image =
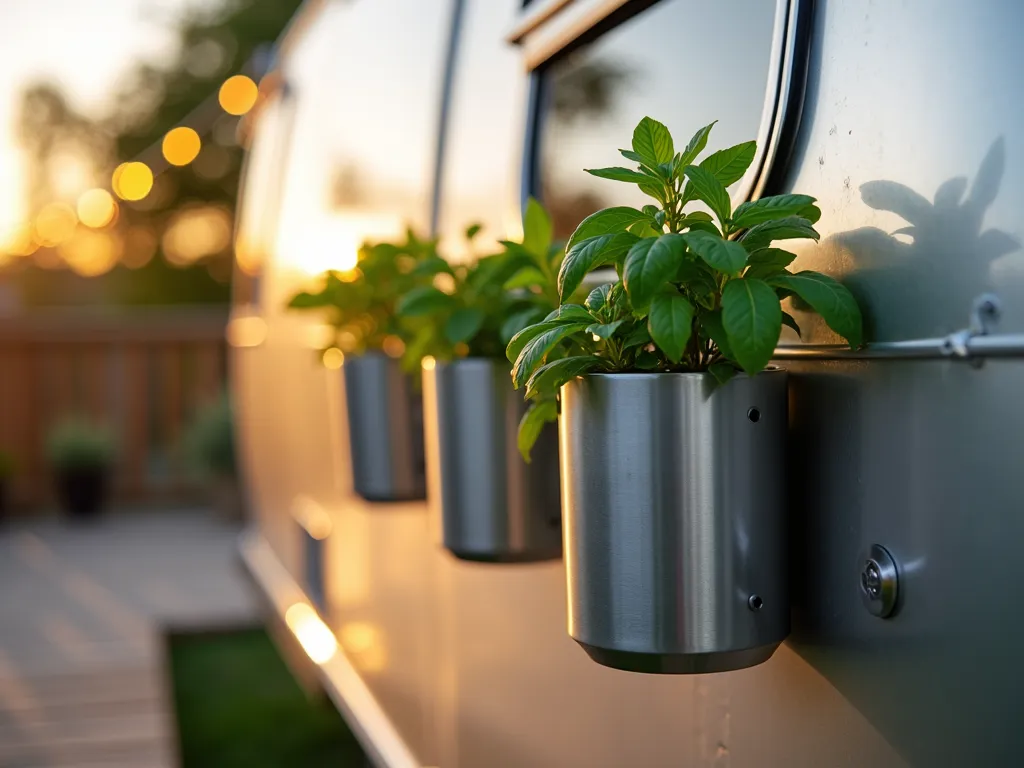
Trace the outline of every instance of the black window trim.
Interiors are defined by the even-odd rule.
[[[776,0],[775,20],[763,111],[757,137],[758,150],[750,169],[733,190],[734,204],[757,198],[782,186],[800,124],[812,36],[813,0]],[[531,51],[529,38],[539,29],[559,24],[558,11],[574,1],[567,0],[522,34],[514,33],[508,39],[524,46],[529,81],[521,179],[521,198],[524,206],[529,195],[539,195],[541,187],[540,166],[541,123],[546,95],[544,72],[552,63],[646,10],[662,0],[608,0],[592,3],[594,10],[586,18],[589,26],[577,28],[570,22],[564,32],[555,31],[556,44]],[[556,3],[541,5],[544,11]]]

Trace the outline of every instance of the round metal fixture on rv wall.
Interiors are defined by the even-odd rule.
[[[880,618],[886,618],[892,615],[896,607],[898,598],[898,573],[895,561],[884,547],[874,544],[863,558],[860,576],[860,590],[863,603],[871,614]]]

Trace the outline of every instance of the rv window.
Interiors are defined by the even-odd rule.
[[[757,137],[764,102],[774,24],[775,2],[742,0],[663,0],[589,43],[547,64],[540,74],[542,99],[534,161],[537,171],[534,183],[554,218],[557,236],[568,236],[583,217],[602,207],[639,204],[644,198],[634,186],[591,177],[581,169],[628,165],[616,150],[628,147],[634,125],[646,114],[668,125],[678,143],[684,144],[699,127],[718,119],[707,149],[714,150]]]

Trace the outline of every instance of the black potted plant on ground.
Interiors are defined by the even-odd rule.
[[[354,491],[370,501],[390,501],[423,498],[425,491],[421,397],[418,382],[420,359],[431,352],[432,336],[417,325],[399,316],[395,308],[399,297],[416,287],[429,285],[446,264],[437,254],[436,241],[419,239],[409,230],[405,242],[366,244],[361,248],[356,266],[348,272],[329,271],[322,275],[317,291],[297,293],[288,304],[293,309],[324,312],[336,331],[335,346],[324,352],[325,362],[334,357],[342,357]]]
[[[244,515],[241,491],[239,487],[235,446],[233,412],[230,399],[226,393],[216,400],[198,409],[186,435],[186,449],[192,463],[208,485],[214,508],[221,517],[230,520],[240,520]]]
[[[114,443],[111,433],[106,428],[81,419],[72,419],[58,423],[48,435],[47,448],[50,465],[55,479],[58,498],[63,508],[72,518],[79,519],[93,518],[101,511],[107,500],[111,470],[114,459]]]
[[[434,286],[417,287],[405,295],[399,305],[399,313],[433,334],[435,353],[423,362],[429,501],[445,547],[461,559],[503,562],[548,559],[561,554],[561,523],[557,461],[557,437],[552,424],[545,428],[548,412],[554,414],[554,397],[546,399],[529,411],[508,380],[509,365],[503,354],[508,341],[525,325],[557,314],[558,297],[555,278],[564,251],[552,242],[551,220],[540,205],[531,199],[525,212],[523,242],[503,242],[504,250],[467,264],[444,265],[447,291]],[[530,464],[524,456],[536,442],[537,460]],[[479,227],[466,230],[471,241]]]
[[[635,129],[631,149],[620,151],[635,167],[591,170],[594,176],[638,185],[654,202],[642,208],[614,207],[589,215],[571,236],[557,281],[564,300],[595,267],[614,266],[620,282],[595,288],[582,305],[563,305],[561,315],[524,329],[509,345],[513,382],[531,398],[560,396],[559,419],[571,636],[599,663],[629,670],[655,672],[707,672],[744,667],[766,660],[789,632],[785,548],[785,451],[787,392],[785,371],[768,367],[784,324],[800,331],[779,303],[791,297],[816,310],[833,330],[856,347],[861,343],[861,316],[855,300],[843,286],[823,274],[787,270],[796,255],[772,244],[784,240],[819,237],[813,226],[820,215],[813,198],[798,193],[767,197],[733,207],[726,187],[740,179],[754,158],[754,141],[715,152],[698,162],[713,126],[704,127],[678,152],[665,125],[645,117]],[[574,340],[574,351],[550,355],[567,337]],[[688,207],[699,200],[711,213]]]

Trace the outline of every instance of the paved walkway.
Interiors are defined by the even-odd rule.
[[[256,603],[242,576],[234,553],[238,529],[199,511],[112,515],[89,526],[71,526],[56,520],[0,528],[0,768],[100,768],[169,768],[176,763],[170,697],[163,664],[162,628],[218,626],[255,621]]]

